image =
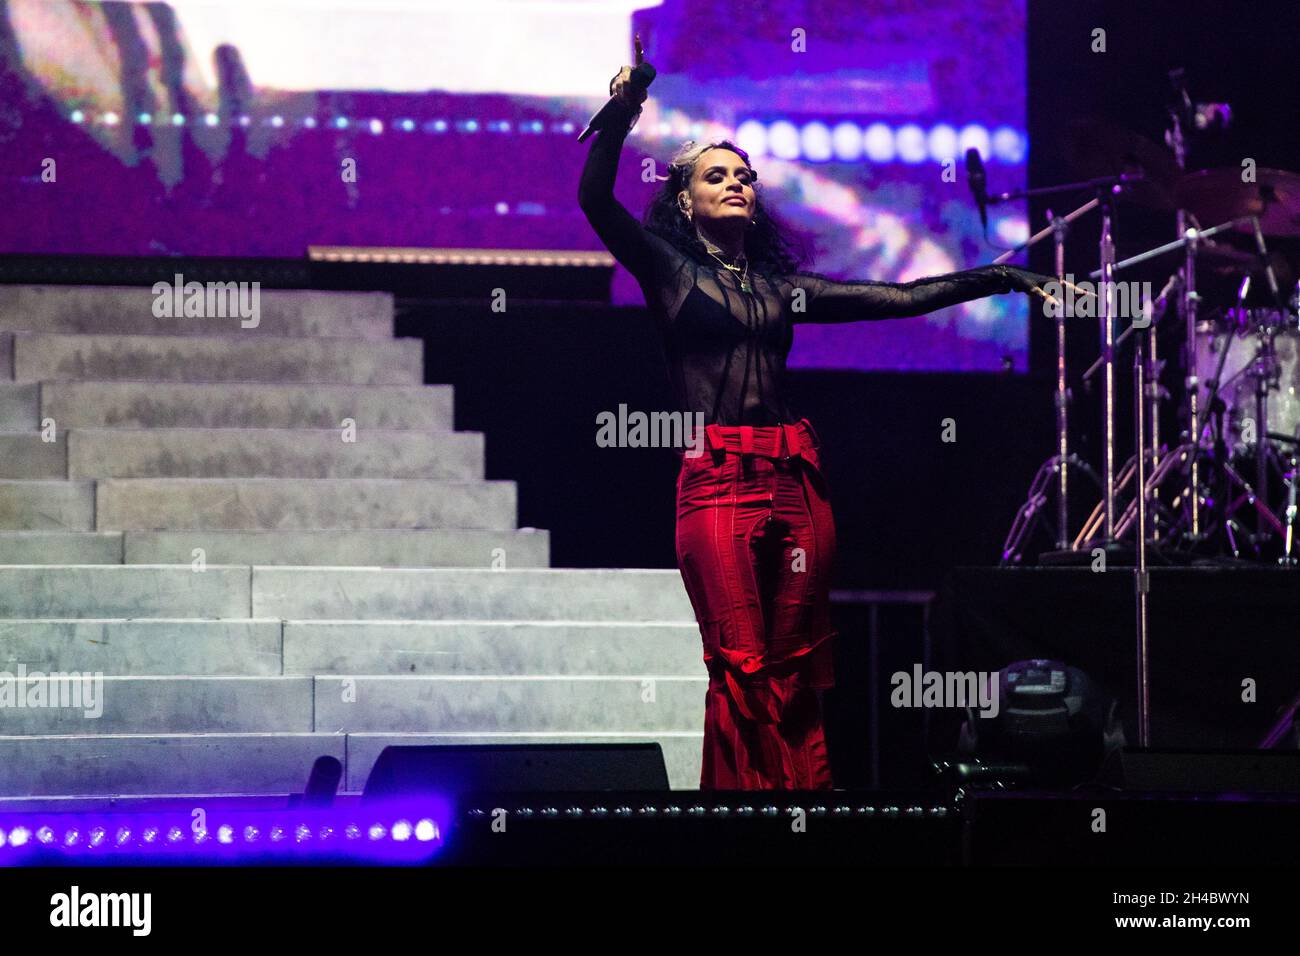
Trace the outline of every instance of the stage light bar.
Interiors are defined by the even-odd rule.
[[[1027,135],[1005,124],[992,130],[979,124],[967,124],[958,131],[952,124],[940,122],[928,128],[911,121],[896,127],[878,120],[865,127],[851,121],[840,121],[832,127],[818,119],[799,124],[783,119],[766,122],[750,119],[742,121],[731,135],[752,157],[772,156],[779,159],[819,163],[832,160],[849,163],[865,160],[879,164],[899,162],[914,165],[928,162],[941,163],[960,158],[973,147],[987,160],[1014,165],[1024,163],[1028,150]],[[404,132],[444,133],[451,129],[470,135],[483,131],[500,134],[545,132],[549,126],[538,119],[515,122],[505,119],[480,120],[476,118],[417,120],[404,116],[391,121],[391,126]],[[377,117],[351,117],[338,115],[326,121],[337,130],[364,129],[376,136],[384,135],[390,123]],[[705,135],[705,124],[699,121],[671,123],[662,119],[653,130],[662,139],[688,135],[697,139]],[[78,108],[68,113],[70,122],[115,126],[123,120],[117,113],[109,111],[92,115]],[[312,115],[292,121],[280,114],[262,118],[260,124],[278,129],[297,124],[306,129],[316,129],[320,122]],[[549,123],[550,132],[566,136],[576,130],[573,122]],[[178,127],[186,124],[190,118],[178,113],[160,118]],[[212,112],[201,115],[205,126],[216,127],[222,120]],[[142,112],[133,121],[138,125],[154,125],[155,116]],[[244,114],[233,121],[247,128],[254,120]]]
[[[206,821],[190,810],[89,813],[0,812],[0,866],[88,864],[256,862],[262,860],[330,859],[374,863],[420,863],[430,860],[444,845],[454,811],[448,798],[433,796],[341,808],[225,809],[217,805],[205,811]]]
[[[495,266],[587,267],[613,267],[614,258],[605,251],[564,250],[490,249],[378,247],[328,246],[309,246],[308,259],[319,262],[391,264]]]

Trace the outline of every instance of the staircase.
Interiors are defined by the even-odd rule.
[[[705,680],[691,607],[675,570],[550,569],[547,532],[517,527],[514,483],[484,480],[484,435],[453,431],[452,388],[423,384],[422,341],[394,338],[390,294],[262,290],[258,326],[244,329],[238,318],[157,318],[150,288],[0,286],[0,679],[19,672],[103,674],[98,716],[83,707],[0,706],[0,807],[61,799],[190,795],[278,795],[301,790],[313,759],[329,753],[344,763],[344,792],[359,792],[380,750],[393,743],[660,742],[674,789],[698,787]]]

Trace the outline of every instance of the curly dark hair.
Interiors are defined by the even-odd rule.
[[[724,148],[737,154],[750,169],[755,185],[755,214],[753,226],[745,231],[744,252],[752,270],[777,275],[795,273],[808,259],[806,240],[765,207],[757,185],[757,175],[746,152],[728,139],[709,143],[686,142],[674,156],[662,188],[650,201],[642,221],[647,230],[672,244],[685,254],[704,264],[712,264],[713,260],[692,224],[683,214],[678,204],[678,194],[688,187],[699,158],[709,149]]]

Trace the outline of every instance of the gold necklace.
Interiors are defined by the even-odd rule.
[[[740,280],[740,286],[743,291],[748,292],[752,292],[748,277],[748,262],[745,258],[745,263],[743,268],[728,263],[711,250],[707,250],[711,256],[727,269],[734,273],[741,273]]]

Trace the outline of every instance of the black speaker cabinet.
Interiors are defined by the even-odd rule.
[[[366,782],[362,798],[384,798],[422,793],[533,792],[620,790],[667,790],[669,786],[661,746],[657,743],[517,744],[389,746],[382,751]]]

